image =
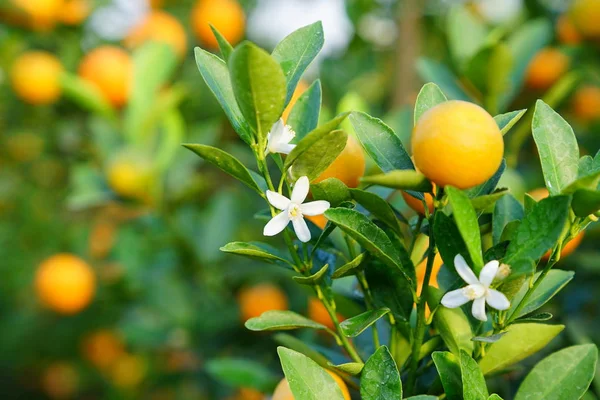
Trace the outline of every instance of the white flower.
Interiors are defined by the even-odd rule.
[[[296,145],[289,144],[294,138],[296,134],[295,133],[290,126],[284,124],[283,120],[279,119],[272,127],[267,137],[267,146],[264,154],[273,153],[289,154]]]
[[[314,216],[322,214],[330,207],[330,203],[326,201],[315,201],[303,204],[309,192],[310,184],[307,177],[303,176],[297,180],[292,191],[291,200],[284,196],[276,192],[270,191],[266,192],[267,198],[270,204],[274,207],[283,211],[271,219],[264,228],[263,234],[266,236],[273,236],[283,231],[291,220],[297,236],[300,241],[307,242],[312,238],[308,227],[304,219],[304,215],[310,216]]]
[[[499,267],[499,262],[495,260],[486,264],[481,271],[478,279],[463,258],[460,254],[455,257],[454,262],[457,272],[468,285],[468,286],[446,293],[441,300],[442,305],[448,308],[457,308],[473,300],[472,313],[475,318],[482,321],[487,321],[485,306],[486,303],[493,308],[500,310],[505,310],[510,307],[510,303],[504,294],[496,290],[488,288],[497,274]]]

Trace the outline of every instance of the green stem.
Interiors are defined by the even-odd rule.
[[[361,271],[356,274],[356,276],[362,291],[364,295],[366,305],[368,310],[374,310],[375,308],[373,299],[372,294],[368,285],[364,271]],[[373,341],[376,349],[380,347],[380,341],[378,331],[378,329],[375,322],[372,326]]]
[[[424,216],[420,214],[419,215],[418,220],[413,232],[410,245],[408,251],[408,255],[412,255],[416,241],[416,240],[421,229],[424,218]]]

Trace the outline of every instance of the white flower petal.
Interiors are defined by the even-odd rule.
[[[271,191],[267,189],[266,195],[269,202],[272,206],[280,210],[286,210],[290,204],[290,200],[286,197],[276,192]]]
[[[295,131],[289,125],[285,125],[285,126],[282,132],[282,141],[286,143],[288,143],[294,139],[296,135]]]
[[[320,200],[319,201],[315,201],[307,203],[301,204],[300,208],[303,215],[312,216],[320,215],[330,208],[330,204],[328,201]]]
[[[309,229],[306,223],[303,218],[296,218],[292,220],[294,230],[299,240],[306,243],[306,242],[310,241],[311,237],[311,234]]]
[[[465,295],[463,289],[458,289],[446,293],[441,300],[441,304],[448,308],[456,308],[461,306],[465,304],[471,300]]]
[[[479,284],[479,281],[471,269],[467,264],[462,255],[458,254],[455,257],[454,262],[456,270],[463,280],[467,283],[471,285]]]
[[[487,317],[485,309],[486,299],[483,297],[476,299],[473,301],[472,310],[472,315],[477,319],[481,321],[487,321]]]
[[[288,154],[293,150],[296,145],[294,145],[286,143],[280,142],[282,143],[277,143],[272,146],[273,153],[274,152],[284,154]]]
[[[276,235],[284,230],[288,224],[290,220],[287,212],[283,211],[271,219],[265,226],[263,230],[264,236],[272,236]]]
[[[500,264],[496,259],[487,263],[483,268],[480,273],[479,280],[484,286],[489,287],[496,275]]]
[[[492,289],[488,289],[486,297],[486,301],[489,306],[495,309],[500,310],[506,310],[510,308],[510,302],[504,294],[496,290]]]
[[[296,182],[293,188],[291,198],[291,202],[298,204],[302,204],[306,198],[310,189],[310,185],[308,177],[302,175]]]
[[[283,119],[280,118],[272,127],[269,133],[270,137],[273,142],[277,142],[281,141],[283,136],[284,132],[285,125],[284,124]]]

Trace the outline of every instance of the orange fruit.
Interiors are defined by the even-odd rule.
[[[600,118],[600,88],[596,86],[584,86],[576,91],[572,99],[572,108],[575,115],[580,119],[584,121],[592,121]]]
[[[413,197],[409,194],[403,191],[401,191],[402,196],[409,207],[421,215],[425,215],[425,209],[422,201]],[[429,213],[433,213],[434,207],[434,198],[432,194],[428,193],[423,193],[427,207],[428,207]]]
[[[179,21],[169,13],[162,11],[152,11],[145,19],[131,30],[125,39],[125,45],[131,48],[135,48],[148,41],[154,41],[167,44],[172,48],[179,57],[184,57],[187,49],[187,38],[185,30]]]
[[[321,229],[324,229],[328,221],[326,217],[322,214],[321,215],[313,216],[305,216],[305,218],[312,222],[314,224]]]
[[[79,377],[76,370],[69,364],[65,362],[56,362],[47,367],[44,372],[42,378],[42,386],[45,393],[52,399],[69,399],[73,397],[77,390],[79,385]]]
[[[152,199],[153,173],[153,167],[150,159],[143,155],[126,151],[122,151],[109,164],[107,170],[107,180],[109,185],[115,193],[125,198],[136,199],[144,202],[148,202]]]
[[[492,116],[483,109],[477,105],[463,101],[447,101],[432,108],[423,114],[414,127],[412,134],[412,152],[416,167],[420,171],[429,179],[440,187],[451,185],[461,189],[469,188],[482,183],[491,178],[498,169],[502,161],[504,146],[502,134]]]
[[[202,43],[211,48],[218,48],[218,43],[210,27],[211,24],[220,32],[227,41],[233,45],[237,44],[243,37],[245,30],[245,14],[243,9],[236,0],[198,0],[192,10],[191,21],[193,31],[196,36]]]
[[[147,366],[145,360],[138,355],[125,354],[120,356],[111,367],[110,372],[110,376],[114,385],[120,388],[127,389],[133,388],[139,385],[145,378],[147,370]]]
[[[546,48],[537,53],[528,65],[525,78],[526,85],[530,88],[541,90],[547,89],[555,83],[568,69],[570,62],[569,57],[557,49],[550,48]]]
[[[296,400],[292,393],[286,378],[283,378],[277,386],[273,394],[272,400]],[[326,370],[340,388],[344,398],[344,400],[352,400],[347,386],[345,382],[336,374],[328,370]]]
[[[24,12],[30,24],[34,29],[45,30],[52,28],[56,23],[59,15],[63,6],[64,0],[12,0],[12,2],[20,11]]]
[[[364,152],[360,144],[352,135],[348,135],[348,139],[344,149],[327,169],[318,177],[312,183],[317,183],[329,178],[337,178],[350,188],[355,188],[360,184],[360,179],[364,176],[366,165]]]
[[[285,123],[288,119],[293,107],[298,99],[310,86],[304,81],[300,80],[293,93],[289,103],[285,109],[282,114],[282,118]]]
[[[107,100],[117,107],[123,106],[128,100],[132,76],[132,62],[130,56],[126,51],[119,47],[106,45],[97,48],[93,50],[84,57],[80,63],[78,73],[85,80],[97,87]]]
[[[597,22],[600,21],[600,0],[576,0],[573,4],[570,11],[570,16],[573,23],[579,32],[585,37],[591,38],[593,39],[600,38],[600,24]]]
[[[125,352],[123,343],[117,334],[110,330],[99,330],[86,337],[83,341],[81,347],[83,355],[88,361],[98,368],[103,370],[114,364]]]
[[[243,288],[238,295],[238,301],[240,309],[241,318],[244,322],[252,318],[260,316],[264,312],[272,310],[288,310],[288,300],[286,295],[280,288],[268,283],[262,283],[254,286]]]
[[[556,34],[559,42],[565,44],[570,45],[574,45],[578,44],[582,41],[581,35],[573,23],[568,15],[561,15],[558,19],[556,23]]]
[[[50,104],[56,101],[61,96],[60,76],[64,70],[58,58],[49,53],[40,51],[31,51],[23,54],[16,59],[12,66],[10,75],[13,89],[19,98],[33,105]]]
[[[312,320],[333,330],[335,330],[334,324],[327,310],[321,301],[317,298],[310,297],[308,303],[308,307],[307,311],[308,317]],[[337,313],[338,322],[344,320],[344,318],[341,314]]]
[[[423,288],[426,269],[427,261],[427,257],[416,267],[417,285],[417,294],[421,295],[420,294]],[[436,253],[431,274],[429,285],[438,288],[437,276],[442,265],[443,265],[443,261],[439,253]]]
[[[92,4],[90,0],[64,0],[65,2],[59,12],[58,18],[63,24],[70,25],[79,25],[88,17],[92,10]]]
[[[112,249],[115,242],[116,234],[116,224],[108,219],[102,219],[95,223],[90,233],[88,241],[88,246],[91,257],[98,259],[102,259],[106,258]]]
[[[35,280],[35,285],[37,294],[42,303],[49,308],[64,314],[73,314],[79,312],[89,304],[93,298],[95,292],[96,280],[95,274],[89,265],[81,259],[71,254],[64,253],[55,255],[47,259],[41,263],[36,273]]]
[[[240,388],[232,400],[263,400],[266,398],[264,394],[254,389],[248,388]]]

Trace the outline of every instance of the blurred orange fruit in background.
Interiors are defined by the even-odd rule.
[[[38,297],[43,304],[49,308],[64,314],[73,314],[79,312],[89,304],[94,296],[96,283],[96,278],[94,273],[90,266],[83,260],[71,254],[64,253],[52,256],[41,263],[36,273],[35,280],[35,286]]]
[[[98,368],[102,370],[106,369],[115,363],[125,352],[124,346],[121,340],[117,334],[110,330],[100,330],[91,334],[85,338],[82,343],[81,348],[84,358]]]
[[[91,0],[64,0],[65,2],[63,6],[60,9],[58,16],[59,20],[64,24],[74,26],[79,25],[88,17],[92,10],[92,4]]]
[[[123,106],[128,100],[130,88],[132,80],[132,63],[130,55],[124,49],[114,46],[105,45],[97,48],[88,53],[81,61],[78,72],[82,78],[97,87],[110,103],[117,107]]]
[[[59,17],[61,10],[64,5],[64,0],[12,0],[12,3],[19,9],[26,14],[27,17],[32,28],[40,30],[46,30],[52,28],[56,23]]]
[[[600,88],[596,86],[585,86],[578,89],[574,94],[571,101],[572,109],[574,113],[580,120],[587,121],[592,121],[600,118]]]
[[[243,288],[238,295],[238,301],[240,309],[241,318],[243,322],[258,316],[267,311],[274,310],[288,310],[288,300],[286,295],[280,288],[268,283],[263,283],[254,286]]]
[[[301,400],[299,399],[295,399],[291,391],[289,384],[284,377],[279,383],[276,388],[273,394],[272,400]],[[328,370],[326,370],[328,374],[332,377],[341,390],[344,400],[352,400],[347,386],[345,382],[336,374]]]
[[[573,45],[580,43],[582,39],[581,35],[571,20],[569,15],[563,14],[557,19],[556,26],[556,31],[557,37],[559,42],[564,44]]]
[[[179,57],[184,57],[187,50],[187,38],[186,33],[182,25],[174,16],[163,11],[151,11],[146,18],[132,29],[124,40],[126,47],[135,48],[148,41],[154,41],[167,44],[172,48]]]
[[[237,44],[244,36],[246,22],[244,10],[236,0],[198,0],[192,10],[191,19],[192,28],[198,40],[209,48],[218,48],[218,43],[211,30],[210,25],[214,26],[223,36],[227,41],[233,45]]]
[[[569,57],[557,49],[551,48],[547,48],[538,52],[531,61],[527,68],[525,80],[526,85],[531,88],[541,90],[547,89],[555,83],[568,69],[570,62]]]
[[[45,393],[52,399],[69,399],[73,397],[77,391],[79,384],[79,377],[77,371],[69,363],[63,362],[57,362],[48,366],[43,373],[42,380],[42,386]]]
[[[16,59],[11,68],[11,80],[12,86],[17,96],[28,103],[36,105],[53,103],[60,97],[61,93],[60,76],[63,71],[62,65],[58,58],[51,53],[40,51],[30,51],[23,54]]]
[[[288,119],[293,107],[300,96],[308,89],[309,86],[310,85],[303,80],[300,80],[293,93],[289,103],[285,109],[282,114],[282,118],[285,123]]]
[[[307,314],[310,319],[333,330],[335,329],[334,324],[327,310],[321,301],[317,298],[311,297],[308,301],[308,305]],[[337,318],[339,322],[345,319],[341,314],[337,313]]]
[[[152,198],[153,176],[153,167],[150,159],[136,153],[126,151],[117,154],[109,164],[107,171],[107,180],[109,185],[114,192],[123,197],[132,199],[136,199],[143,202],[150,202]]]
[[[404,191],[401,191],[402,196],[409,207],[415,211],[419,214],[424,215],[425,213],[425,209],[422,201],[412,196]],[[432,213],[434,209],[434,199],[432,194],[428,193],[423,193],[427,207],[430,213]],[[435,184],[434,187],[435,190]]]
[[[576,28],[583,36],[594,39],[596,38],[600,38],[600,0],[576,0],[573,4],[570,11],[570,16]]]
[[[141,356],[129,354],[124,354],[116,360],[111,367],[109,373],[111,379],[115,386],[125,389],[130,389],[139,385],[145,378],[147,371],[147,366],[145,361]]]
[[[350,188],[354,188],[358,187],[360,180],[364,175],[366,166],[366,162],[364,152],[362,147],[356,139],[352,135],[348,135],[348,139],[344,149],[327,169],[318,177],[314,181],[315,184],[329,178],[337,178]]]

